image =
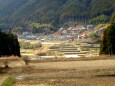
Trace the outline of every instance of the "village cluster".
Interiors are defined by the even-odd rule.
[[[24,32],[21,34],[17,34],[20,39],[37,40],[44,41],[51,41],[55,40],[60,41],[68,41],[66,40],[71,41],[73,41],[77,39],[84,39],[90,36],[89,35],[92,31],[93,33],[94,27],[93,25],[75,25],[77,26],[72,26],[65,28],[61,27],[61,29],[60,27],[58,31],[51,34],[45,35],[41,33],[37,34],[35,34],[28,32]]]

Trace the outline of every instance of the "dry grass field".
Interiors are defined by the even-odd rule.
[[[96,69],[80,70],[81,69],[77,70],[67,70],[53,71],[55,70],[50,71],[46,71],[47,69],[45,71],[41,71],[41,73],[37,73],[36,75],[36,73],[27,75],[23,75],[25,76],[25,79],[21,80],[17,80],[15,84],[13,85],[16,86],[114,86],[115,82],[115,78],[114,76],[115,72],[115,68],[106,68],[102,69]],[[39,70],[41,70],[40,68]]]
[[[35,80],[30,79],[22,81],[17,81],[17,84],[13,85],[15,86],[114,86],[115,82],[115,78],[111,77],[113,78],[80,78],[66,79],[37,79],[39,80],[33,79]]]
[[[99,57],[81,58],[71,59],[73,58],[67,59],[51,59],[45,60],[29,61],[28,65],[23,67],[14,68],[10,68],[6,70],[4,70],[6,74],[14,77],[15,76],[20,76],[23,78],[21,79],[17,79],[13,86],[115,86],[115,56],[99,56]]]

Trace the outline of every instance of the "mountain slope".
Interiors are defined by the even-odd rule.
[[[115,11],[115,0],[96,0],[92,1],[91,7],[91,11],[90,12],[92,17],[103,14],[107,15],[111,15],[112,12]]]
[[[54,26],[66,23],[67,22],[73,21],[86,23],[90,19],[94,18],[101,15],[111,16],[112,12],[114,12],[115,10],[115,0],[0,0],[0,23],[1,21],[0,27],[4,27],[8,26],[19,25],[27,24],[31,22],[49,23],[53,24]]]

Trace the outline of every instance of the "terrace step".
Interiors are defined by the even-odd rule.
[[[59,52],[81,52],[78,50],[73,50],[75,51],[71,50],[62,50]]]
[[[61,47],[64,48],[79,48],[77,47],[73,47],[75,46],[70,47],[66,46],[68,47]]]
[[[64,52],[64,54],[85,54],[87,53],[77,52]]]

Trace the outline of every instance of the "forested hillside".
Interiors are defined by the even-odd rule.
[[[3,28],[11,27],[15,26],[20,25],[24,27],[26,27],[32,22],[36,22],[48,24],[52,24],[54,26],[59,26],[65,23],[70,22],[76,22],[89,23],[90,20],[90,23],[98,23],[98,21],[100,21],[99,23],[108,22],[109,18],[111,15],[115,10],[115,0],[0,0],[0,27]]]

